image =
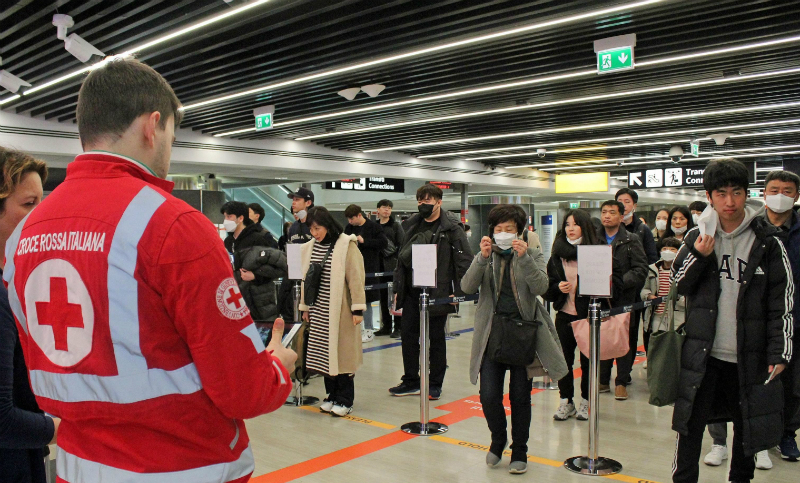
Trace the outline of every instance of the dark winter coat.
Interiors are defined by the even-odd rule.
[[[250,310],[252,318],[257,322],[273,322],[279,316],[278,301],[278,295],[276,291],[275,280],[279,278],[286,278],[288,269],[286,254],[276,248],[260,247],[252,247],[240,251],[238,255],[241,259],[241,267],[253,273],[256,279],[252,281],[242,281],[241,273],[237,271],[235,275],[241,292],[246,304]]]
[[[395,247],[394,255],[387,257],[381,253],[381,271],[386,272],[393,272],[397,266],[397,256],[399,250],[404,244],[406,240],[405,233],[400,223],[395,220],[394,216],[392,216],[387,223],[383,224],[378,223],[383,229],[388,241]]]
[[[562,309],[568,300],[568,294],[562,292],[558,287],[559,283],[568,281],[563,267],[562,260],[572,261],[577,259],[577,246],[573,246],[561,236],[557,236],[553,244],[550,258],[547,264],[547,272],[549,280],[549,285],[547,291],[541,296],[546,300],[552,303],[555,310],[558,311]],[[575,304],[576,311],[579,317],[583,318],[588,316],[590,297],[582,296],[578,296],[576,291]]]
[[[737,299],[737,363],[740,391],[739,399],[744,425],[743,443],[745,455],[751,455],[777,445],[783,433],[783,388],[779,377],[764,386],[769,375],[768,366],[787,362],[792,349],[790,335],[792,320],[790,308],[794,297],[790,263],[784,247],[776,236],[778,231],[761,217],[756,217],[749,223],[756,236],[743,273]],[[679,294],[686,296],[687,306],[685,329],[686,336],[682,352],[679,388],[673,416],[673,430],[686,436],[697,390],[703,379],[716,334],[717,305],[720,292],[720,275],[716,253],[712,252],[707,258],[693,248],[700,231],[695,228],[688,232],[672,268]],[[711,419],[721,421],[731,421],[731,415],[719,411]]]
[[[253,223],[245,227],[240,233],[238,237],[234,237],[231,233],[224,241],[225,247],[229,253],[234,254],[234,262],[236,271],[241,268],[241,264],[237,265],[235,259],[237,252],[255,246],[259,246],[273,248],[277,248],[277,243],[269,232],[263,229],[260,224]]]
[[[433,235],[433,241],[437,246],[437,287],[430,291],[431,299],[445,298],[453,295],[460,296],[464,295],[460,287],[460,282],[472,263],[472,253],[462,224],[455,214],[442,210],[438,227]],[[401,309],[405,296],[414,294],[411,276],[411,267],[406,267],[401,261],[395,270],[394,289],[397,296],[397,306]],[[408,247],[413,237],[419,230],[422,218],[418,213],[403,222],[402,227],[406,235],[406,240],[403,247]],[[455,313],[457,307],[449,305],[433,305],[428,312],[433,316],[445,315],[449,313]]]
[[[297,220],[292,225],[289,229],[288,236],[288,243],[295,244],[302,244],[312,240],[313,238],[310,232],[309,226],[304,222]]]
[[[364,243],[358,243],[358,247],[362,255],[364,262],[364,273],[369,274],[381,271],[381,259],[382,251],[387,245],[387,239],[383,229],[377,222],[369,219],[365,219],[365,223],[360,227],[355,227],[348,224],[343,231],[347,235],[354,235],[362,237]],[[380,290],[370,290],[366,292],[366,300],[367,304],[380,300]],[[377,278],[367,278],[366,283],[367,285],[380,283]]]
[[[648,265],[656,262],[661,258],[657,251],[655,241],[652,232],[634,213],[632,221],[629,225],[622,224],[629,233],[633,233],[637,235],[641,242],[648,261]]]
[[[639,300],[640,292],[646,280],[649,265],[642,245],[638,236],[623,229],[621,225],[619,230],[611,245],[613,257],[612,270],[612,306],[629,305]],[[605,229],[598,230],[598,239],[605,241]]]

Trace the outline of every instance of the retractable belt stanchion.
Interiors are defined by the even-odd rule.
[[[590,372],[589,395],[589,435],[588,456],[578,456],[567,459],[564,464],[566,468],[574,472],[594,476],[604,476],[619,473],[622,469],[622,464],[612,459],[600,457],[598,448],[599,442],[599,386],[600,364],[600,335],[601,313],[599,299],[592,297],[589,309],[590,335]]]
[[[297,377],[295,390],[294,405],[298,407],[301,406],[307,406],[316,404],[319,400],[319,398],[312,396],[303,396],[303,389],[304,381]],[[294,318],[293,320],[295,324],[301,324],[302,322],[299,308],[300,302],[301,286],[299,280],[296,280],[293,288],[294,304]]]
[[[420,422],[412,422],[404,424],[401,428],[406,433],[425,436],[430,435],[435,435],[445,433],[449,427],[441,423],[429,421],[429,398],[428,398],[430,383],[429,378],[429,343],[430,339],[429,332],[429,319],[428,308],[430,301],[427,288],[423,287],[419,302],[420,306]]]

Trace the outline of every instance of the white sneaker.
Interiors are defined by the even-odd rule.
[[[351,413],[353,409],[353,406],[349,407],[338,404],[335,404],[332,409],[331,414],[339,417],[343,417]]]
[[[566,420],[570,417],[576,414],[576,411],[573,403],[569,403],[567,399],[560,399],[561,403],[553,417],[555,420],[562,421]]]
[[[589,419],[589,405],[587,400],[582,400],[577,413],[576,419],[581,421],[585,421]]]
[[[770,470],[773,466],[767,450],[756,453],[756,468],[763,470]]]
[[[727,446],[719,445],[714,444],[711,450],[704,458],[704,463],[709,466],[720,466],[724,460],[728,460],[728,450]]]
[[[328,413],[330,413],[334,405],[333,401],[326,401],[328,400],[324,401],[320,404],[320,408],[321,412]]]
[[[362,333],[362,343],[365,343],[373,341],[374,337],[373,331],[371,330],[364,330]]]

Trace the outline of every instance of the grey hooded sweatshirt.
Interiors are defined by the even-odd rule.
[[[715,249],[719,270],[721,292],[718,301],[718,307],[715,336],[711,356],[720,360],[737,364],[737,310],[738,294],[752,247],[756,238],[755,233],[750,226],[751,221],[763,212],[763,207],[759,210],[749,206],[745,206],[745,217],[741,224],[731,233],[726,233],[718,220],[715,238]]]

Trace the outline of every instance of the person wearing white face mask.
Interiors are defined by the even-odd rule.
[[[581,400],[577,410],[574,401],[574,387],[573,366],[577,344],[571,324],[576,320],[588,317],[589,298],[577,295],[577,246],[582,245],[598,245],[597,233],[587,212],[579,209],[569,211],[565,217],[561,229],[555,238],[547,268],[549,280],[549,288],[542,298],[551,302],[557,311],[555,325],[568,370],[567,375],[558,381],[560,400],[560,404],[554,416],[555,421],[563,421],[574,415],[581,421],[587,421],[589,416],[588,399],[590,362],[586,356],[579,353],[581,371],[587,377],[581,377],[580,386]]]
[[[800,282],[800,217],[793,208],[800,195],[800,178],[794,173],[786,171],[772,171],[766,176],[764,192],[766,205],[765,218],[780,230],[792,269],[795,288]],[[800,460],[800,453],[795,438],[800,425],[800,368],[799,357],[794,357],[787,368],[781,375],[784,388],[784,433],[778,448],[783,459],[794,461]],[[794,326],[794,341],[797,342],[800,331],[800,309],[798,309],[798,294],[796,289],[793,314]]]
[[[656,243],[662,239],[667,237],[664,236],[666,230],[669,218],[669,210],[666,209],[662,209],[657,212],[655,223],[655,226],[652,230],[653,238]]]
[[[669,223],[663,237],[674,237],[682,241],[686,233],[695,226],[690,209],[686,206],[675,206],[670,210],[669,217]]]
[[[641,298],[644,301],[668,295],[670,287],[670,280],[672,263],[677,255],[681,243],[676,237],[668,237],[659,241],[658,246],[661,260],[649,266],[648,275],[644,287],[641,292]],[[668,329],[661,324],[663,315],[666,310],[666,304],[662,303],[655,307],[651,306],[645,310],[643,328],[645,353],[649,345],[650,335],[654,332]],[[676,312],[675,327],[680,326],[683,322],[683,313],[678,314],[679,307],[675,305]],[[643,367],[647,368],[646,360]]]
[[[689,209],[691,213],[693,222],[696,226],[698,224],[698,220],[701,214],[703,213],[707,206],[707,203],[702,201],[695,201],[689,204]]]

